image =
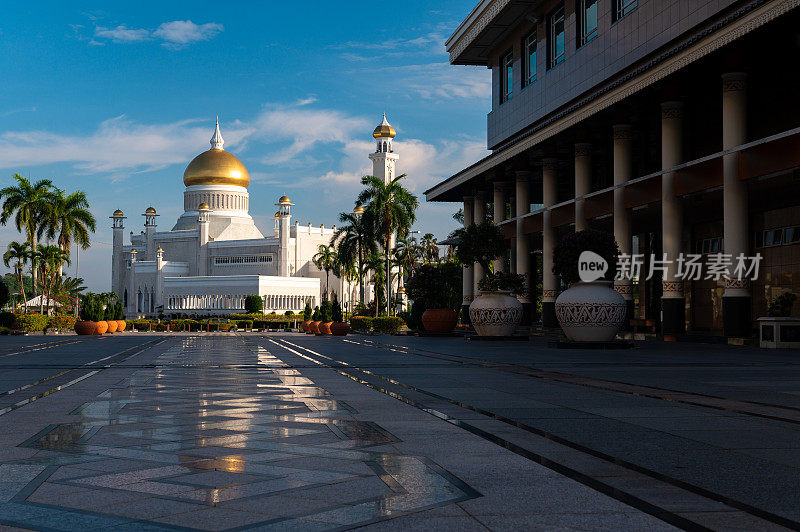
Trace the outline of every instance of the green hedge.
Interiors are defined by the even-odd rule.
[[[13,328],[27,332],[40,331],[44,330],[48,323],[48,316],[37,314],[19,314],[17,317]]]
[[[57,315],[55,316],[50,316],[48,319],[47,327],[51,329],[63,330],[75,328],[74,327],[76,320],[75,316],[67,315]]]
[[[372,318],[372,325],[375,332],[386,334],[392,334],[397,332],[405,326],[405,323],[402,318],[396,317],[378,317],[376,318]]]
[[[373,326],[373,322],[374,318],[368,317],[359,316],[355,316],[350,319],[350,326],[353,330],[358,331],[370,331]]]
[[[0,327],[12,328],[16,320],[17,316],[12,312],[0,312]]]

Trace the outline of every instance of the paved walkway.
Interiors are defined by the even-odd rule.
[[[653,346],[626,352],[553,351],[539,344],[466,342],[461,339],[351,336],[343,339],[289,334],[175,335],[122,335],[106,338],[7,338],[0,346],[0,524],[38,530],[139,529],[203,529],[329,530],[333,529],[494,530],[569,529],[616,530],[800,528],[800,490],[796,482],[800,459],[800,376],[796,354],[701,346]]]

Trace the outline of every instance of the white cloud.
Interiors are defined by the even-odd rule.
[[[130,28],[124,25],[120,25],[113,28],[96,26],[93,39],[89,40],[90,45],[102,45],[109,40],[115,43],[125,44],[156,40],[162,41],[162,45],[171,48],[181,48],[193,43],[210,40],[223,31],[224,27],[220,24],[212,22],[197,25],[190,20],[177,20],[162,23],[154,30],[139,28]],[[87,40],[81,35],[83,26],[78,25],[71,26],[81,40]]]
[[[115,28],[108,28],[99,26],[95,28],[95,37],[109,39],[117,43],[128,43],[145,41],[150,39],[150,32],[145,29],[138,29],[128,28],[124,25],[120,25]]]
[[[155,37],[163,40],[165,45],[185,45],[200,41],[208,40],[214,37],[225,29],[221,24],[213,23],[209,23],[198,25],[189,20],[184,21],[174,21],[162,23],[153,33]]]
[[[427,99],[452,99],[456,98],[490,100],[492,91],[491,82],[491,74],[483,67],[467,67],[461,66],[455,67],[446,62],[438,63],[420,64],[391,67],[386,67],[372,72],[381,72],[380,78],[391,79],[395,85],[399,85],[416,94]]]

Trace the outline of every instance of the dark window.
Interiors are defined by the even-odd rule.
[[[502,85],[501,104],[511,99],[513,95],[513,52],[508,52],[507,54],[503,55],[501,60],[502,78]]]
[[[548,42],[549,63],[550,69],[563,61],[565,57],[565,22],[564,7],[562,6],[551,13],[549,17]]]
[[[598,36],[598,0],[578,0],[577,4],[578,28],[579,26],[578,37],[578,46],[582,46]]]
[[[772,244],[778,246],[776,245],[781,245],[783,242],[783,229],[777,229],[773,231]]]
[[[763,238],[763,231],[757,231],[755,234],[755,243],[754,243],[756,248],[759,248],[763,247],[764,243]]]
[[[612,0],[614,8],[613,11],[613,21],[615,22],[627,15],[634,10],[635,10],[638,4],[638,0]]]
[[[769,230],[764,232],[764,245],[765,247],[773,245],[773,231]]]
[[[523,40],[523,85],[526,86],[532,83],[536,80],[537,70],[537,37],[535,29]]]

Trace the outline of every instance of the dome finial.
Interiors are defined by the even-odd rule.
[[[222,150],[224,145],[224,140],[221,134],[218,117],[217,115],[215,131],[212,137],[210,142],[213,150],[214,149]]]

